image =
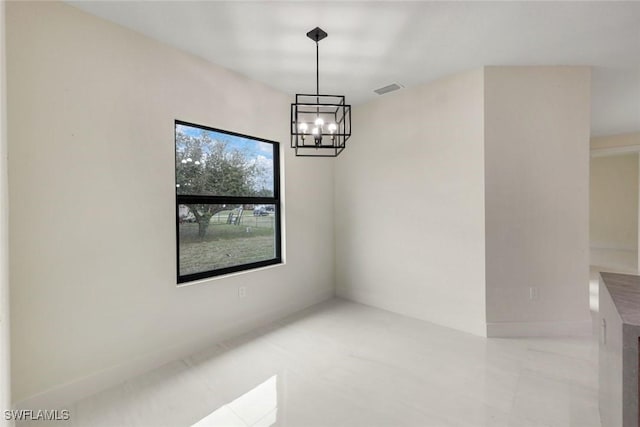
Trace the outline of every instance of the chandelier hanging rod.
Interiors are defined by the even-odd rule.
[[[319,90],[319,41],[320,41],[327,37],[327,33],[318,27],[317,27],[307,33],[307,37],[315,41],[316,45],[316,94],[318,97],[320,93]]]

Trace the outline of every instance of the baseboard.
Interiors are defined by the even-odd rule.
[[[487,323],[487,337],[493,338],[502,337],[584,337],[591,336],[593,332],[592,323],[589,319],[584,321],[568,321],[546,322],[493,322]]]
[[[368,294],[357,292],[343,288],[336,288],[336,295],[337,297],[380,310],[384,310],[399,315],[447,328],[481,337],[486,337],[486,325],[484,321],[472,322],[465,322],[465,324],[457,324],[446,321],[449,319],[445,319],[429,316],[429,310],[416,310],[416,306],[411,306],[385,303],[381,303],[380,298],[371,298]]]
[[[631,245],[620,244],[615,242],[610,242],[601,241],[597,242],[590,242],[590,250],[604,250],[630,252],[637,252],[638,247]]]
[[[590,153],[591,157],[600,157],[618,155],[626,154],[631,153],[636,153],[640,152],[640,145],[628,145],[624,146],[611,147],[592,149],[591,148]]]
[[[167,348],[103,370],[58,386],[32,396],[13,405],[15,409],[50,409],[63,408],[77,401],[122,383],[127,380],[155,369],[170,362],[184,358],[226,340],[245,333],[283,318],[334,297],[334,290],[328,290],[295,303],[288,303],[274,308],[258,317],[245,322],[237,324],[223,332],[210,337],[201,337],[196,340]]]

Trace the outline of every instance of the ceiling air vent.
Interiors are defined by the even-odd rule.
[[[379,95],[381,95],[403,88],[403,86],[396,83],[392,83],[394,84],[391,84],[375,90],[373,91]]]

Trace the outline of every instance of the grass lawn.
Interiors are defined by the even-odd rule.
[[[179,244],[180,256],[180,274],[183,275],[270,259],[275,256],[275,243],[273,223],[273,217],[259,217],[247,216],[243,217],[242,225],[216,224],[213,219],[203,240],[198,237],[198,224],[194,223],[180,224],[180,240]]]

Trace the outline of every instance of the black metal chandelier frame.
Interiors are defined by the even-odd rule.
[[[327,37],[327,33],[318,27],[307,33],[307,37],[316,42],[316,94],[296,94],[295,103],[291,104],[291,147],[295,149],[296,156],[317,157],[336,157],[344,150],[347,141],[351,135],[351,106],[347,104],[343,95],[330,95],[320,94],[319,87],[319,41]]]

